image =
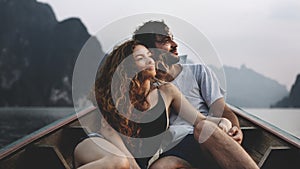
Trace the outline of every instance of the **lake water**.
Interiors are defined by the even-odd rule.
[[[21,108],[0,108],[0,148],[1,148],[39,129],[53,122],[74,112],[73,108],[36,108],[28,107],[24,108],[20,107]]]
[[[291,135],[295,136],[296,137],[300,140],[300,109],[277,109],[279,108],[273,109],[254,109],[244,108],[244,110],[259,118],[284,131]]]
[[[74,108],[0,108],[0,149],[13,142],[53,122],[74,112]],[[300,109],[251,109],[245,108],[244,110],[273,125],[281,129],[290,134],[296,136],[300,141]]]

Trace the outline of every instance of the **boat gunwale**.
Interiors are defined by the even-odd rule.
[[[56,131],[62,127],[75,121],[79,118],[97,109],[95,108],[97,107],[92,106],[80,111],[77,113],[72,113],[72,114],[47,125],[44,127],[34,132],[29,135],[22,138],[8,145],[1,149],[0,156],[0,160],[2,160],[10,155],[11,155],[37,140],[52,132]],[[236,114],[258,126],[267,131],[273,134],[288,143],[289,143],[299,149],[300,148],[300,144],[299,139],[283,130],[257,117],[238,107],[236,107],[232,105],[228,105]],[[57,123],[54,126],[53,123]],[[292,136],[295,139],[291,139]]]
[[[291,144],[297,148],[300,149],[300,143],[299,138],[298,138],[291,134],[277,127],[272,124],[265,121],[254,115],[253,115],[246,111],[241,108],[231,105],[228,106],[238,115],[247,120],[248,120],[256,125],[273,134],[286,142]]]
[[[75,113],[74,112],[68,116],[62,118],[49,124],[34,132],[4,147],[0,150],[0,160],[2,160],[8,156],[20,150],[28,145],[33,142],[56,130],[60,129],[62,127],[75,121],[79,118],[83,116],[96,109],[96,107],[92,106],[85,109]],[[54,126],[53,123],[56,123]]]

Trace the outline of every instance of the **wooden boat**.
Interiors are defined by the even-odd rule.
[[[79,139],[84,135],[86,131],[96,131],[99,127],[99,123],[96,122],[99,120],[98,110],[94,107],[90,107],[77,114],[73,114],[64,118],[60,119],[49,125],[3,148],[0,153],[0,169],[55,169],[69,169],[73,168],[72,159],[72,151],[78,139]],[[242,145],[255,161],[261,169],[267,169],[300,168],[300,139],[288,134],[258,118],[234,106],[230,106],[236,113],[239,119],[244,135],[244,139]],[[80,125],[82,124],[87,124],[84,126]]]

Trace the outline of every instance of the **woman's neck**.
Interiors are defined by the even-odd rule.
[[[149,92],[151,87],[151,83],[150,79],[146,79],[142,84],[142,86],[145,90],[147,94]]]

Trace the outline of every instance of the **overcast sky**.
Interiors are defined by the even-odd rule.
[[[39,0],[37,1],[49,3],[53,9],[59,21],[72,17],[79,17],[86,26],[89,32],[94,35],[100,30],[111,23],[125,17],[145,13],[158,13],[165,14],[180,18],[193,25],[207,37],[216,49],[222,63],[230,66],[239,67],[244,64],[248,67],[273,79],[284,85],[290,90],[291,86],[295,81],[296,75],[300,73],[300,0],[195,0],[186,1],[182,0],[153,0],[149,1],[133,0],[121,1],[111,0]],[[171,31],[176,28],[171,27]],[[133,31],[127,33],[132,33]]]

